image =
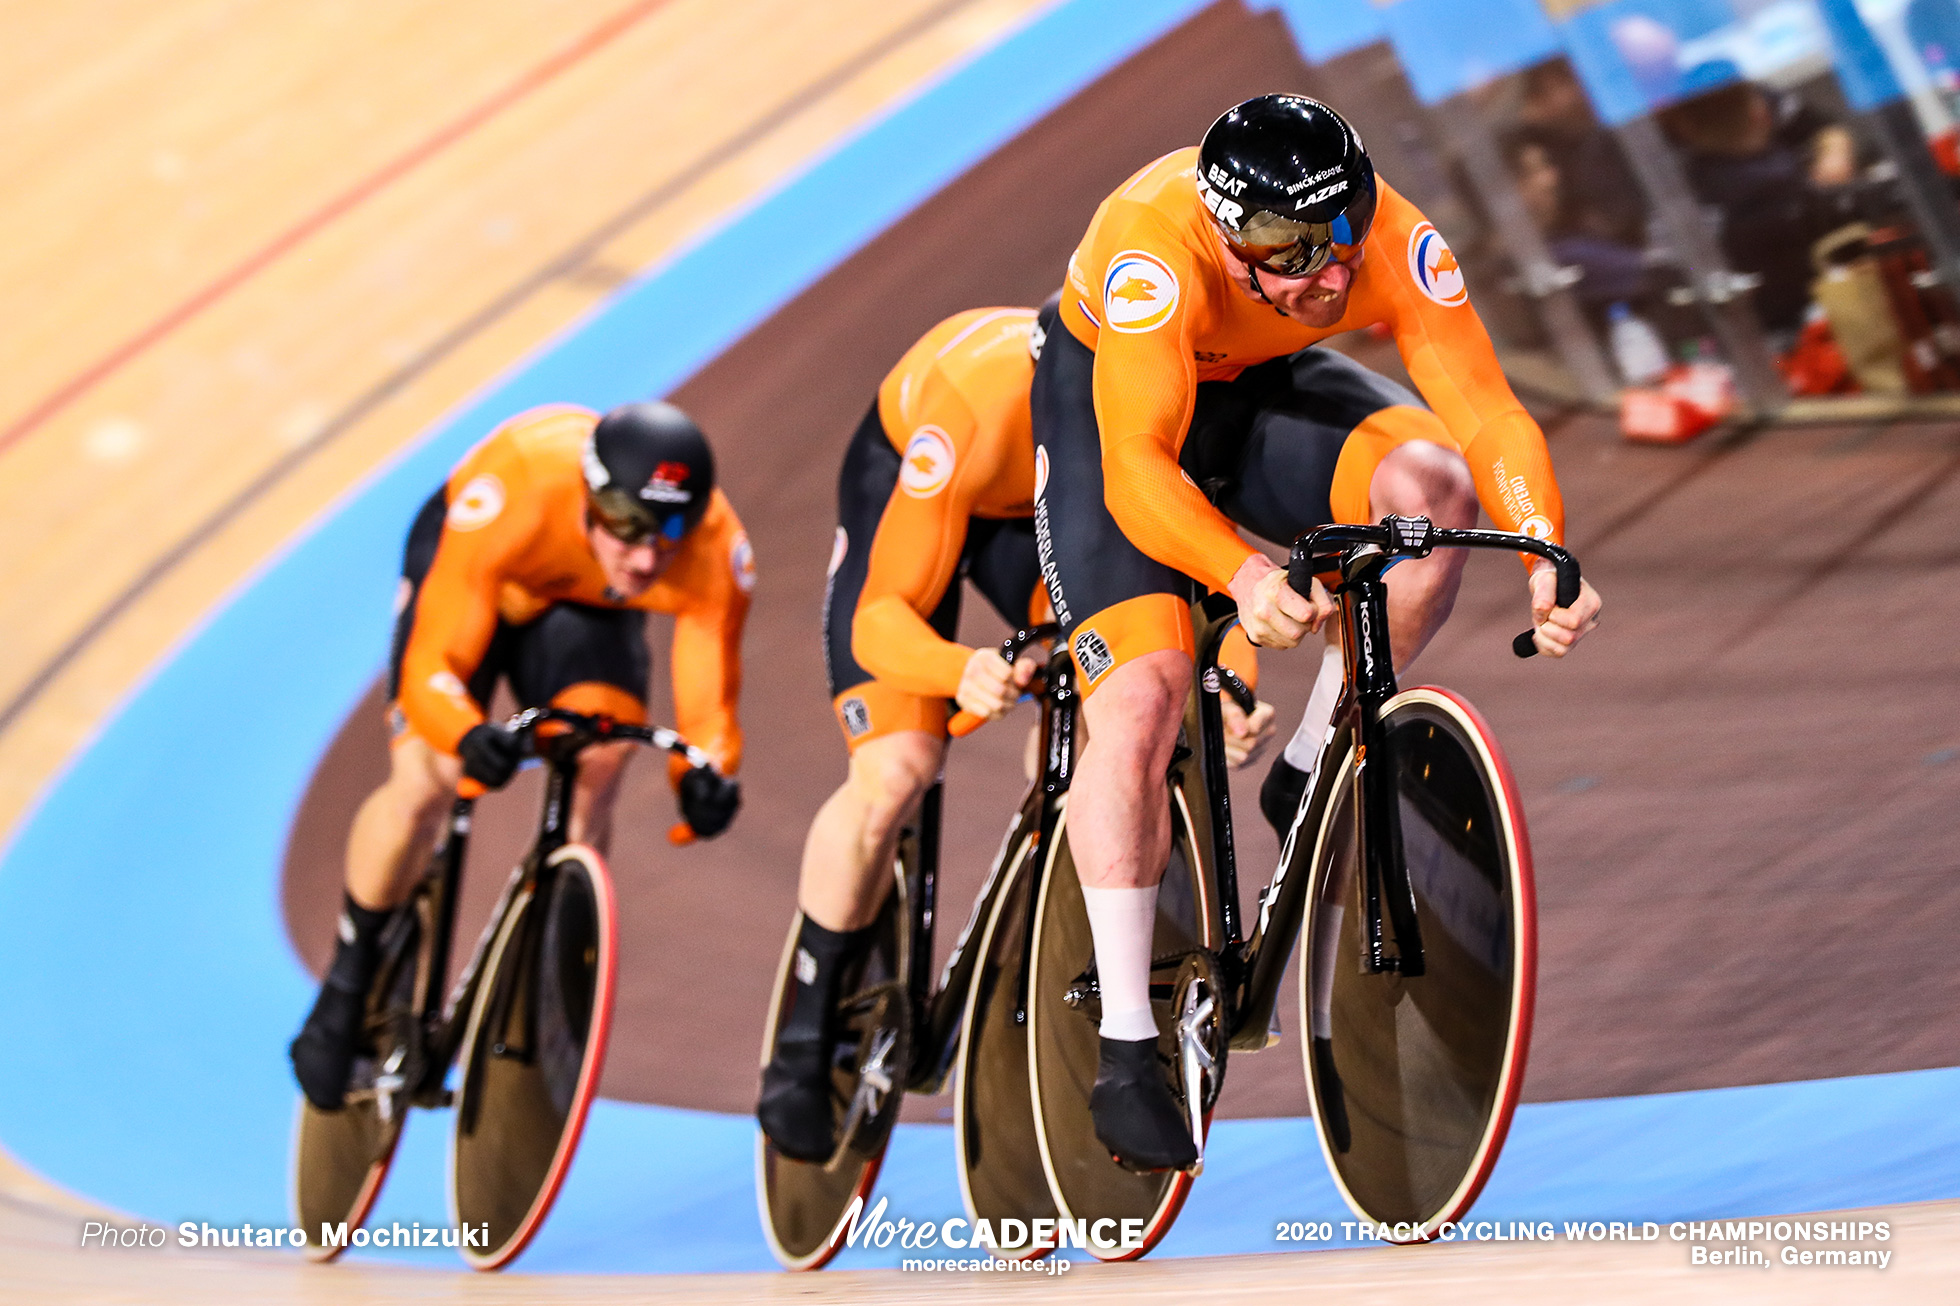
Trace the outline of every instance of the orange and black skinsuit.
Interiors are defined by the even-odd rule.
[[[731,775],[740,762],[743,740],[736,713],[741,677],[740,638],[754,582],[752,553],[743,527],[720,490],[653,587],[630,601],[609,588],[586,539],[586,486],[580,459],[598,416],[585,408],[554,404],[514,416],[469,452],[421,511],[408,536],[390,666],[394,733],[412,733],[438,750],[454,755],[463,734],[483,720],[496,679],[505,675],[520,706],[553,705],[643,723],[651,663],[644,630],[647,611],[673,614],[672,672],[675,727]],[[676,757],[669,764],[676,781],[687,765]]]
[[[916,730],[944,736],[951,698],[973,649],[955,642],[964,574],[1011,625],[1031,620],[1043,598],[1031,523],[1035,489],[1028,405],[1035,309],[987,308],[959,313],[930,329],[887,375],[847,451],[839,483],[839,524],[824,607],[826,663],[833,704],[850,747],[895,731]]]
[[[1050,595],[1090,693],[1115,665],[1159,648],[1193,649],[1188,605],[1191,581],[1222,593],[1252,550],[1234,524],[1283,546],[1318,523],[1369,520],[1369,482],[1383,455],[1403,441],[1423,438],[1466,457],[1483,507],[1499,528],[1559,540],[1563,525],[1561,501],[1542,433],[1510,391],[1448,248],[1415,207],[1379,179],[1379,206],[1342,320],[1327,329],[1307,327],[1241,291],[1227,272],[1227,255],[1195,190],[1196,149],[1184,149],[1152,162],[1103,202],[1070,262],[1059,330],[1050,335],[1032,387],[1032,418],[1039,456],[1048,463],[1037,510],[1037,532]],[[1314,343],[1375,322],[1386,324],[1428,408],[1403,388]]]

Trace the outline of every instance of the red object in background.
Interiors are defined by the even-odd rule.
[[[1832,335],[1828,322],[1820,318],[1804,325],[1792,350],[1777,360],[1778,368],[1795,396],[1859,393],[1861,387]]]
[[[1928,144],[1936,164],[1949,176],[1960,177],[1960,128],[1954,128],[1929,139]]]
[[[1698,362],[1671,366],[1659,387],[1631,387],[1621,392],[1620,415],[1622,433],[1629,441],[1674,445],[1688,441],[1730,415],[1736,408],[1731,370],[1721,364]]]

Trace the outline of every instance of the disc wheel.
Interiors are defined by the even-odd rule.
[[[1063,823],[1058,826],[1036,904],[1035,949],[1030,979],[1030,1077],[1039,1148],[1052,1195],[1063,1218],[1094,1222],[1107,1218],[1142,1222],[1142,1241],[1133,1247],[1087,1247],[1100,1260],[1131,1260],[1146,1254],[1170,1230],[1198,1169],[1139,1174],[1116,1163],[1096,1135],[1088,1103],[1098,1070],[1100,1002],[1093,975],[1093,940]],[[1186,956],[1201,949],[1209,933],[1210,900],[1204,886],[1182,792],[1173,791],[1172,849],[1159,895],[1151,980],[1152,1003],[1159,1030],[1159,1058],[1173,1093],[1194,1125],[1194,1139],[1205,1134],[1205,1106],[1187,1102],[1178,1063],[1173,1002]],[[1223,1074],[1223,1043],[1218,1045],[1217,1070]]]
[[[1036,1134],[1029,1071],[1028,1026],[1024,980],[1034,882],[1041,867],[1037,833],[1024,834],[1003,874],[1007,875],[979,942],[979,961],[966,997],[957,1052],[955,1092],[956,1148],[963,1201],[969,1220],[987,1219],[994,1229],[1006,1218],[1030,1222],[1060,1215],[1049,1187]],[[994,1249],[994,1254],[1008,1260],[1037,1259],[1053,1249],[1053,1240],[1020,1248]]]
[[[382,961],[369,994],[361,1048],[354,1061],[344,1105],[339,1110],[322,1111],[301,1095],[296,1112],[292,1172],[292,1201],[296,1224],[305,1237],[305,1256],[320,1263],[334,1259],[349,1244],[337,1236],[342,1226],[348,1234],[364,1225],[386,1179],[420,1073],[416,1064],[412,1006],[425,958],[421,946],[429,903],[426,892],[420,892],[392,918],[382,934]]]
[[[497,1270],[520,1254],[547,1217],[571,1162],[600,1077],[613,1009],[617,958],[617,924],[612,884],[604,861],[594,849],[573,843],[551,854],[531,890],[517,893],[494,935],[463,1039],[461,1085],[456,1096],[450,1163],[450,1208],[458,1227],[483,1229],[483,1246],[462,1248],[464,1259],[476,1270]]]
[[[761,1130],[757,1130],[757,1197],[762,1226],[772,1252],[787,1269],[818,1270],[841,1250],[853,1202],[870,1197],[901,1104],[911,1060],[912,1011],[903,977],[909,976],[909,884],[902,863],[877,922],[874,941],[859,964],[840,978],[839,1035],[832,1070],[832,1095],[837,1147],[827,1162],[803,1162],[780,1152]],[[803,919],[800,911],[793,920],[778,969],[761,1062],[766,1067],[794,991],[794,954]]]
[[[1397,1241],[1425,1241],[1469,1210],[1497,1160],[1523,1080],[1531,1025],[1536,963],[1535,910],[1528,840],[1511,774],[1488,727],[1467,703],[1447,691],[1426,687],[1401,693],[1385,704],[1380,721],[1389,741],[1406,864],[1415,902],[1426,970],[1420,976],[1365,972],[1358,843],[1360,775],[1352,747],[1346,750],[1314,842],[1300,989],[1306,1076],[1322,1150],[1345,1201],[1363,1219],[1404,1228]]]

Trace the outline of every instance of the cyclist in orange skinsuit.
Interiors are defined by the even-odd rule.
[[[1152,924],[1169,837],[1161,785],[1190,685],[1193,638],[1187,606],[1193,583],[1231,594],[1254,644],[1291,648],[1334,613],[1317,581],[1309,599],[1285,586],[1285,571],[1239,536],[1238,525],[1282,546],[1322,522],[1422,514],[1444,526],[1472,525],[1479,501],[1499,527],[1558,540],[1564,515],[1542,434],[1509,390],[1445,242],[1413,206],[1376,177],[1357,136],[1336,112],[1301,96],[1265,96],[1238,106],[1213,125],[1200,145],[1149,164],[1102,203],[1071,262],[1058,338],[1048,343],[1030,393],[1035,436],[1051,467],[1036,513],[1051,598],[1083,677],[1089,738],[1074,779],[1067,822],[1093,933],[1102,999],[1101,1062],[1090,1104],[1099,1139],[1135,1169],[1188,1167],[1197,1157],[1189,1130],[1155,1062],[1157,1029],[1147,1000]],[[1387,579],[1393,643],[1403,663],[1419,653],[1453,605],[1462,555],[1445,551],[1397,566]],[[1339,686],[1339,659],[1328,657],[1294,746],[1275,765],[1267,810],[1290,818]],[[1528,572],[1539,651],[1562,657],[1595,622],[1599,599],[1588,585],[1571,609],[1554,608],[1554,576],[1548,568]],[[1379,321],[1390,330],[1422,400],[1315,342]]]
[[[741,761],[739,640],[754,579],[751,550],[741,524],[714,480],[713,457],[693,421],[668,404],[631,404],[606,415],[561,404],[512,417],[472,450],[422,509],[408,535],[390,663],[392,745],[389,779],[361,805],[348,840],[346,893],[334,961],[291,1055],[303,1089],[322,1110],[340,1105],[383,924],[409,892],[423,856],[464,775],[492,790],[506,782],[521,759],[520,740],[485,716],[495,682],[505,676],[521,706],[551,705],[643,723],[651,661],[643,632],[646,612],[673,614],[672,667],[676,726],[718,764],[691,770],[677,757],[669,764],[687,824],[706,837],[726,828],[740,797],[729,775]],[[569,816],[570,838],[605,849],[616,788],[633,746],[617,742],[584,751]]]
[[[757,1117],[780,1150],[805,1160],[827,1159],[833,1147],[829,1073],[835,979],[867,942],[890,882],[888,870],[898,832],[941,769],[950,701],[987,720],[1012,707],[1037,666],[1031,657],[1010,667],[994,647],[976,649],[956,641],[962,574],[1012,626],[1048,619],[1032,528],[1037,471],[1029,425],[1028,388],[1044,327],[1053,328],[1053,306],[1041,314],[1026,308],[981,308],[958,314],[929,330],[888,374],[847,452],[840,481],[840,523],[824,608],[827,664],[833,703],[850,752],[849,777],[819,811],[806,842],[800,885],[797,989],[763,1081]],[[1250,723],[1233,705],[1228,715],[1232,752],[1242,760],[1270,726],[1271,708],[1262,705]],[[1234,663],[1251,679],[1250,657],[1241,655]]]

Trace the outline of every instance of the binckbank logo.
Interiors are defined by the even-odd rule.
[[[1166,264],[1156,256],[1140,250],[1126,250],[1117,254],[1109,265],[1103,289],[1104,316],[1108,327],[1121,333],[1144,333],[1160,327],[1176,310],[1179,297],[1179,282]]]
[[[1457,261],[1442,236],[1431,223],[1424,221],[1411,231],[1408,252],[1410,273],[1418,286],[1429,299],[1447,308],[1467,303],[1467,290]]]

